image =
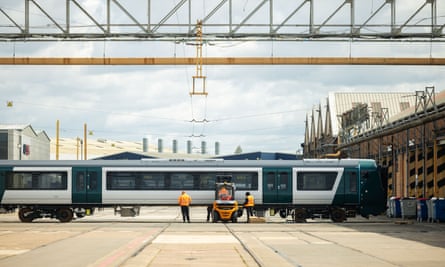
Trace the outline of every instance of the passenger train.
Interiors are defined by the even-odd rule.
[[[374,160],[347,159],[276,160],[180,160],[141,160],[37,161],[0,161],[0,209],[4,211],[18,210],[19,217],[22,222],[31,222],[35,219],[46,217],[55,218],[63,222],[69,222],[75,217],[81,218],[96,208],[113,207],[117,210],[137,215],[140,206],[177,205],[177,198],[183,190],[192,196],[192,204],[198,206],[211,206],[215,196],[215,180],[217,175],[230,175],[236,186],[235,200],[243,204],[246,192],[250,192],[255,198],[255,209],[259,217],[268,211],[272,214],[278,214],[283,218],[290,216],[297,222],[316,217],[330,218],[335,222],[341,222],[358,214],[365,217],[382,213],[386,208],[386,191],[382,186],[381,174]]]

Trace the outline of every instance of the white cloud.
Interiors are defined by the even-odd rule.
[[[329,91],[410,91],[421,90],[426,86],[435,85],[437,91],[445,89],[445,78],[442,66],[204,66],[204,73],[207,77],[207,100],[202,104],[202,97],[190,97],[189,93],[192,87],[192,77],[195,73],[195,66],[3,66],[0,75],[0,123],[32,123],[34,128],[46,130],[51,137],[55,136],[55,120],[61,120],[62,135],[68,137],[82,136],[84,122],[94,131],[94,138],[117,139],[139,141],[145,136],[149,136],[150,144],[163,137],[165,146],[170,145],[173,139],[178,140],[180,149],[185,150],[185,142],[191,139],[196,146],[205,139],[209,151],[213,151],[213,142],[220,141],[222,154],[231,154],[239,144],[245,151],[276,151],[295,152],[303,141],[306,114],[311,108],[327,98]],[[371,56],[394,57],[398,56],[445,57],[445,45],[441,43],[426,44],[414,43],[390,43],[271,42],[218,42],[204,45],[204,56],[214,57],[267,56]],[[0,56],[30,57],[35,56],[108,57],[195,57],[196,46],[161,42],[50,42],[18,43],[0,43]],[[103,14],[101,7],[103,1],[83,1],[88,12]],[[245,10],[234,19],[243,19],[250,11],[253,3],[248,1],[236,2],[240,9]],[[317,20],[322,20],[343,1],[331,1],[327,11],[318,15]],[[376,9],[379,2],[372,6],[366,1],[361,3],[365,13]],[[192,110],[197,119],[205,117],[210,122],[193,124]],[[82,24],[83,14],[76,13],[76,24]],[[14,101],[14,108],[6,108],[5,101]],[[209,10],[215,2],[206,2],[205,10]],[[284,9],[277,21],[286,17],[288,13]],[[170,9],[175,2],[168,1],[164,9]],[[291,4],[287,1],[274,0],[275,4]],[[145,13],[141,11],[135,16],[142,20]],[[133,11],[137,9],[127,1],[128,9]],[[408,14],[417,3],[409,7],[405,2]],[[206,137],[189,137],[202,134]],[[173,22],[180,18],[172,17]]]

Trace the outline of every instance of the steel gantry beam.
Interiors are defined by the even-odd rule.
[[[0,1],[0,41],[42,41],[61,40],[72,41],[121,40],[130,41],[134,40],[153,41],[194,41],[196,34],[196,21],[202,21],[204,31],[202,35],[203,41],[252,40],[297,41],[330,40],[342,41],[354,39],[356,41],[391,41],[404,40],[428,42],[443,41],[445,37],[444,31],[445,23],[445,1],[433,0],[299,0],[292,1],[284,0],[260,0],[246,1],[224,0],[103,0],[94,4],[86,0],[23,0],[21,1]]]
[[[375,57],[206,57],[201,59],[201,65],[441,65],[445,65],[445,58],[397,58]],[[187,57],[168,57],[134,58],[54,58],[4,57],[0,59],[0,65],[197,65],[197,58]]]

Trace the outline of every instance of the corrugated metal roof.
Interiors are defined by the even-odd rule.
[[[393,116],[390,116],[389,121],[389,122],[393,122],[403,118],[408,117],[412,115],[416,112],[416,109],[415,104],[405,110]],[[439,106],[444,104],[445,102],[445,91],[443,91],[439,93],[436,93],[434,97],[436,106]],[[431,104],[430,102],[426,108],[431,108]],[[420,112],[421,112],[421,110],[417,111]]]

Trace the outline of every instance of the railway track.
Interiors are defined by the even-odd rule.
[[[137,257],[148,247],[152,245],[154,240],[159,236],[165,232],[171,225],[171,223],[169,223],[162,228],[156,233],[152,235],[149,239],[144,241],[143,245],[138,248],[135,252],[131,254],[131,256],[125,258],[119,265],[123,266],[128,265],[132,265],[131,260]],[[149,262],[146,266],[150,266]]]
[[[2,243],[0,250],[0,266],[47,266],[51,265],[78,266],[121,266],[125,267],[148,266],[152,267],[177,265],[190,266],[244,266],[248,267],[279,266],[290,267],[311,265],[326,266],[345,266],[353,262],[366,262],[368,266],[402,266],[408,260],[422,266],[439,266],[445,259],[443,252],[444,224],[414,223],[403,225],[395,224],[394,221],[377,222],[322,223],[291,224],[281,223],[253,224],[215,223],[139,222],[120,220],[113,222],[103,220],[86,222],[59,223],[49,219],[30,223],[22,223],[14,216],[15,223],[0,223],[0,236]],[[407,252],[399,256],[400,246]]]
[[[301,266],[281,251],[268,244],[264,242],[259,238],[255,237],[252,232],[240,232],[238,233],[234,231],[230,225],[224,224],[227,230],[240,244],[244,249],[260,267],[274,266],[287,267],[285,266],[293,267],[297,267]]]

